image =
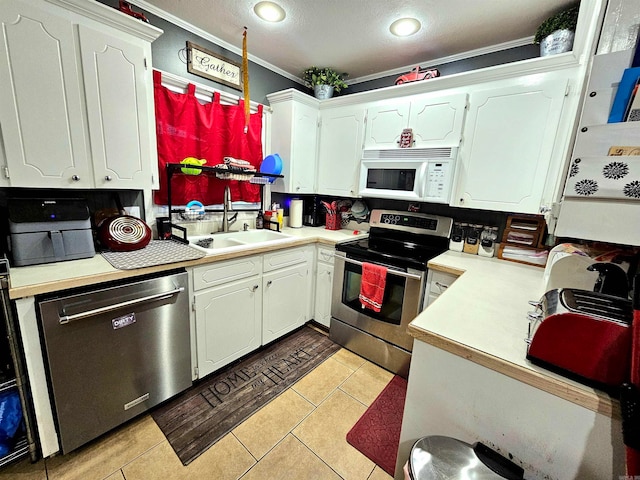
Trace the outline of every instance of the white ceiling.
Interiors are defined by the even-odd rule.
[[[546,18],[569,5],[574,4],[574,0],[275,0],[288,14],[281,23],[268,23],[254,15],[253,6],[260,0],[131,0],[132,4],[184,27],[193,26],[208,34],[206,38],[236,53],[241,53],[243,27],[247,27],[249,59],[293,79],[298,79],[303,69],[311,65],[332,67],[338,71],[349,73],[348,82],[353,83],[408,71],[414,64],[426,67],[466,57],[530,43],[536,29]],[[414,36],[402,38],[392,36],[388,27],[394,20],[407,16],[419,18],[423,28]]]

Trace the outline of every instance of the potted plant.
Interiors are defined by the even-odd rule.
[[[534,37],[534,43],[540,44],[540,52],[541,56],[545,56],[570,51],[572,48],[579,10],[579,3],[573,6],[561,11],[545,20],[538,28]]]
[[[343,79],[349,74],[343,73],[338,73],[330,67],[317,67],[313,66],[303,70],[302,79],[306,87],[314,89],[314,96],[319,99],[331,98],[334,91],[338,92],[349,87]]]

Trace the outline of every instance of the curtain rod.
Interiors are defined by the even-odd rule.
[[[182,93],[186,93],[188,84],[192,83],[195,87],[195,94],[204,100],[212,101],[214,92],[219,92],[221,103],[231,105],[237,105],[241,97],[214,88],[209,86],[188,80],[186,78],[155,68],[153,68],[162,74],[162,85],[172,90]],[[251,112],[257,112],[257,108],[260,103],[252,101],[250,103]],[[273,112],[269,106],[263,105],[264,111]]]

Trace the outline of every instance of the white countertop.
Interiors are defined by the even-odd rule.
[[[285,227],[282,232],[292,237],[280,244],[239,250],[235,252],[227,251],[223,253],[208,255],[200,259],[186,262],[173,263],[133,270],[119,270],[114,267],[98,253],[92,258],[21,267],[11,267],[9,296],[13,299],[98,283],[106,281],[115,280],[183,267],[203,264],[248,255],[258,254],[276,249],[292,247],[317,242],[332,245],[339,242],[361,237],[366,235],[367,231],[359,231],[356,235],[354,231],[345,229],[337,230],[328,230],[323,227],[309,227],[295,228]]]
[[[618,407],[609,395],[578,383],[534,365],[526,359],[526,339],[528,330],[527,312],[533,309],[527,302],[539,300],[544,293],[543,268],[492,258],[482,257],[459,252],[448,251],[429,262],[429,268],[460,275],[458,279],[447,289],[410,324],[409,331],[415,338],[456,354],[593,410],[606,414],[615,414]]]

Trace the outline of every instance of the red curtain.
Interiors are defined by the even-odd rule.
[[[177,94],[161,85],[161,73],[154,70],[154,90],[160,189],[154,193],[154,203],[165,206],[168,202],[167,193],[167,178],[165,164],[170,163],[178,163],[188,157],[207,160],[205,166],[214,166],[223,163],[223,157],[229,157],[249,161],[258,171],[263,158],[261,138],[262,132],[262,116],[263,106],[259,104],[257,113],[251,114],[247,133],[245,133],[244,101],[240,100],[238,105],[221,105],[219,92],[215,92],[212,103],[202,104],[195,98],[195,85],[189,84],[187,94]],[[184,175],[179,170],[172,176],[172,205],[184,205],[193,200],[197,200],[206,205],[222,204],[225,185],[230,185],[232,201],[260,202],[260,186],[246,181],[226,180],[218,179],[214,173],[195,175]]]

